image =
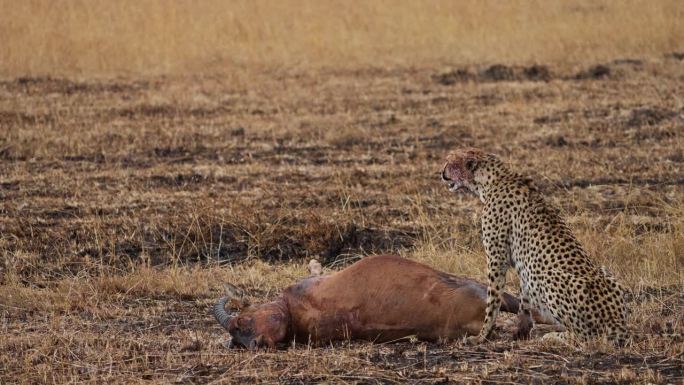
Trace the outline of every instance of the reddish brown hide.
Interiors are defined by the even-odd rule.
[[[376,341],[389,341],[413,335],[422,340],[455,339],[467,335],[475,335],[480,331],[485,315],[487,291],[486,286],[474,280],[441,272],[414,261],[396,256],[371,256],[363,259],[343,270],[332,275],[307,278],[287,288],[274,301],[246,309],[236,316],[230,317],[224,308],[228,298],[223,298],[214,308],[215,317],[231,334],[233,343],[251,348],[262,346],[274,347],[279,342],[295,341],[308,342],[322,342],[344,339],[362,339]],[[518,299],[506,293],[503,299],[502,310],[513,313],[518,312]]]

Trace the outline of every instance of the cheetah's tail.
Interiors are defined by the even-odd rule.
[[[625,346],[629,342],[630,336],[628,332],[623,326],[617,329],[610,332],[607,336],[609,341],[613,343],[618,346]]]

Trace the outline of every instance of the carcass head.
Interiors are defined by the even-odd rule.
[[[213,313],[218,322],[230,333],[231,337],[230,345],[247,348],[253,350],[263,346],[270,348],[275,348],[277,343],[283,340],[287,334],[289,322],[289,314],[286,305],[282,299],[256,306],[250,306],[238,289],[231,285],[226,285],[226,295],[219,300],[213,308]],[[238,311],[238,314],[229,314],[225,308],[229,302],[232,309]]]

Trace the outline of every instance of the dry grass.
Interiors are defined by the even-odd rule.
[[[266,382],[304,383],[317,381],[370,383],[439,382],[675,383],[682,380],[683,343],[656,336],[658,332],[684,329],[684,204],[681,80],[684,74],[680,61],[669,59],[607,64],[606,69],[549,67],[530,74],[529,68],[465,66],[445,72],[437,68],[280,71],[255,71],[229,77],[139,78],[104,81],[74,81],[56,78],[20,78],[0,83],[0,202],[0,381],[4,383],[65,382],[242,382],[256,379]],[[513,344],[508,336],[477,348],[405,342],[388,346],[355,342],[315,348],[303,345],[283,351],[252,353],[225,350],[220,343],[226,336],[206,312],[227,280],[250,290],[255,301],[264,300],[303,276],[309,257],[318,257],[331,269],[338,269],[367,252],[397,252],[447,271],[483,278],[484,257],[477,227],[479,202],[447,193],[437,177],[445,153],[455,146],[476,145],[500,154],[534,177],[559,205],[588,250],[634,291],[630,323],[637,333],[634,346],[618,350],[599,345],[579,349],[545,346],[537,340]]]
[[[281,67],[339,66],[350,68],[360,65],[508,62],[572,63],[605,61],[621,57],[655,55],[684,49],[684,7],[679,0],[637,1],[535,1],[513,2],[487,1],[282,1],[181,1],[151,0],[143,2],[128,0],[63,1],[57,5],[52,1],[24,1],[0,0],[0,76],[55,74],[108,75],[126,73],[191,73],[211,71],[235,71],[235,65]]]
[[[254,381],[270,383],[681,383],[684,378],[684,343],[659,336],[659,332],[684,332],[684,71],[681,54],[664,57],[664,53],[684,50],[683,8],[676,2],[541,2],[525,7],[510,3],[357,3],[149,2],[16,2],[0,2],[0,170],[0,383],[240,383]],[[227,337],[207,312],[226,281],[248,289],[255,303],[270,298],[305,275],[305,262],[317,256],[330,272],[368,253],[395,252],[450,272],[483,278],[485,261],[478,230],[479,202],[447,193],[438,176],[445,153],[457,146],[479,146],[499,154],[533,177],[558,205],[589,252],[632,290],[630,324],[636,334],[633,346],[616,349],[598,343],[580,348],[547,346],[538,341],[512,342],[508,336],[472,349],[459,344],[341,342],[333,346],[313,347],[303,344],[279,351],[253,353],[225,349],[220,343]],[[183,76],[141,76],[170,72]]]

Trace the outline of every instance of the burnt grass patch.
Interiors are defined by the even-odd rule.
[[[394,229],[383,230],[375,228],[360,227],[352,223],[341,228],[337,234],[333,234],[323,242],[326,246],[321,254],[324,264],[336,264],[339,258],[349,254],[366,255],[392,253],[396,254],[400,250],[412,246],[417,235],[412,231],[402,231]]]
[[[458,68],[432,76],[433,81],[439,84],[447,86],[471,81],[478,82],[495,82],[518,81],[548,81],[555,78],[548,66],[536,64],[529,66],[509,66],[501,64],[496,64],[480,69]]]
[[[661,96],[678,94],[681,62],[665,60],[642,64],[609,62],[609,72],[584,64],[585,81],[575,81],[577,68],[507,65],[459,67],[441,74],[437,67],[388,70],[321,71],[298,76],[284,70],[236,82],[203,77],[79,82],[48,78],[15,79],[0,84],[0,131],[11,133],[0,137],[0,348],[0,382],[93,382],[134,382],[142,378],[165,383],[237,382],[304,383],[309,381],[364,383],[681,383],[684,364],[681,342],[658,334],[682,330],[681,260],[684,157],[680,148],[682,106]],[[305,277],[308,259],[317,258],[330,273],[368,254],[401,254],[449,272],[485,279],[485,257],[479,227],[481,204],[475,198],[448,193],[439,175],[447,152],[462,146],[482,147],[518,167],[558,204],[585,247],[634,292],[628,305],[636,344],[623,349],[551,347],[537,340],[514,342],[503,327],[496,340],[474,347],[455,342],[379,344],[343,341],[314,348],[301,341],[277,351],[248,352],[223,348],[226,336],[208,312],[227,281],[251,291],[254,303],[276,296],[284,287]],[[593,82],[611,79],[609,88]],[[515,281],[506,287],[515,293]]]
[[[644,107],[632,110],[629,119],[624,123],[628,127],[634,127],[653,126],[680,116],[682,117],[682,123],[684,123],[684,112],[679,112],[658,107]]]
[[[92,259],[104,261],[109,265],[124,269],[132,262],[163,266],[174,264],[236,263],[252,259],[258,259],[270,262],[306,261],[310,258],[318,258],[325,264],[345,265],[349,255],[394,254],[413,245],[417,236],[416,231],[360,226],[352,222],[338,223],[316,215],[303,215],[280,214],[272,216],[265,212],[254,212],[249,216],[217,218],[215,216],[188,212],[186,218],[168,218],[163,222],[153,223],[141,217],[134,223],[124,222],[126,215],[104,215],[103,219],[112,218],[108,226],[95,229],[72,224],[66,238],[52,229],[60,223],[69,223],[71,218],[77,221],[84,216],[84,210],[74,207],[66,207],[58,210],[46,210],[37,221],[24,221],[19,226],[6,229],[18,235],[27,230],[32,232],[28,242],[17,239],[10,241],[12,247],[19,248],[38,255],[41,260],[49,261],[61,258],[53,252],[57,248],[80,259]],[[97,241],[97,234],[102,233],[114,234],[115,241],[103,244]],[[25,270],[17,273],[28,278],[35,273],[34,266],[27,266]],[[73,266],[55,266],[57,273],[63,268],[70,272]]]
[[[184,188],[203,184],[207,178],[206,176],[194,173],[185,174],[181,173],[174,175],[153,175],[145,179],[145,185],[158,188],[159,187]]]
[[[34,95],[46,93],[59,93],[67,96],[79,94],[99,94],[103,93],[116,94],[130,94],[148,86],[148,82],[123,82],[109,81],[105,82],[99,81],[92,81],[84,82],[63,78],[47,76],[43,77],[32,77],[28,76],[0,82],[0,87],[8,90],[12,92],[22,93],[30,95]]]
[[[574,78],[577,80],[596,80],[610,78],[614,74],[610,67],[606,65],[596,65],[584,70],[577,73]]]
[[[210,118],[233,112],[226,106],[220,106],[211,108],[207,107],[202,107],[180,106],[172,104],[141,104],[132,107],[120,108],[116,108],[109,111],[108,115],[115,118],[119,117],[131,120],[150,118],[176,119],[183,118]]]
[[[670,52],[672,53],[665,54],[665,56],[666,58],[680,61],[684,60],[684,52]]]
[[[52,125],[57,121],[53,115],[44,113],[30,113],[10,111],[0,111],[0,127],[8,127],[16,125],[25,126],[48,125]]]

